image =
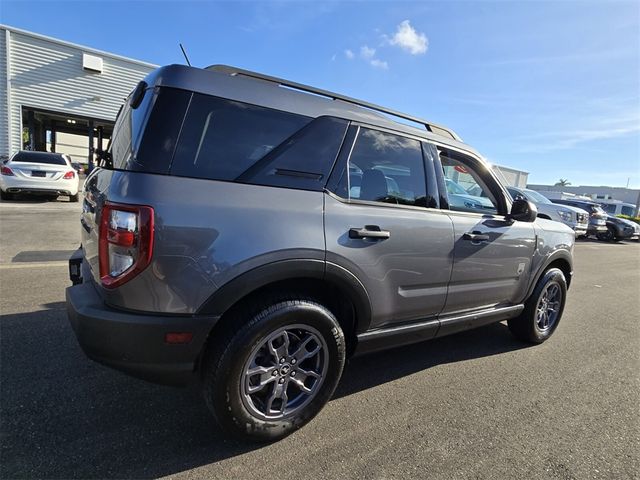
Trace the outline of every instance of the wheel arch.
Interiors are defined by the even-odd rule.
[[[545,272],[551,268],[558,268],[563,272],[567,285],[567,289],[570,286],[573,274],[572,259],[569,253],[564,251],[557,251],[550,256],[538,271],[534,277],[527,291],[527,294],[525,298],[529,298],[538,282]]]
[[[233,317],[232,312],[239,308],[258,303],[259,298],[267,296],[281,296],[284,300],[296,297],[305,297],[313,299],[326,306],[338,319],[347,340],[347,351],[350,355],[355,349],[357,342],[357,334],[368,329],[371,318],[371,306],[368,294],[360,281],[349,271],[337,265],[319,260],[307,259],[294,259],[274,262],[249,270],[220,287],[208,298],[198,310],[197,314],[220,316],[220,320],[213,328],[209,335],[210,339],[216,337],[216,331],[225,327],[225,319]]]

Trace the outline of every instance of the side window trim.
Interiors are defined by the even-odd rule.
[[[348,200],[348,198],[342,197],[338,191],[338,187],[341,181],[343,176],[346,172],[349,159],[350,158],[355,145],[355,141],[360,130],[360,126],[351,122],[348,128],[344,139],[325,188],[339,197]]]
[[[450,210],[450,209],[443,168],[437,146],[431,143],[425,143],[429,148],[433,161],[435,169],[435,175],[437,186],[438,196],[440,208],[444,210]]]

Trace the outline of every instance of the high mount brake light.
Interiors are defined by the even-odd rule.
[[[146,206],[116,204],[107,202],[103,207],[99,231],[99,268],[102,285],[106,288],[114,288],[130,280],[146,268],[151,261],[153,250],[154,228],[154,213],[153,208]]]

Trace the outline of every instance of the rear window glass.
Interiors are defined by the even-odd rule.
[[[186,116],[171,168],[171,174],[191,177],[234,181],[261,159],[311,121],[308,117],[271,109],[194,93],[193,98]]]
[[[65,159],[60,155],[51,153],[41,152],[23,152],[19,152],[13,157],[12,162],[19,162],[38,163],[56,165],[67,165]]]
[[[191,92],[168,88],[148,89],[141,103],[136,109],[131,109],[126,103],[116,122],[111,149],[114,168],[155,173],[168,173],[169,168],[182,122],[191,96]]]

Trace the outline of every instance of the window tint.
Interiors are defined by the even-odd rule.
[[[616,209],[616,205],[614,204],[603,204],[602,207],[604,210],[606,212],[613,215],[614,214],[615,214]]]
[[[621,213],[624,215],[630,216],[634,216],[635,210],[635,209],[636,208],[624,205],[621,208]]]
[[[338,186],[338,194],[346,198],[405,205],[424,206],[431,206],[431,201],[427,200],[425,170],[420,141],[361,127],[348,162],[348,167]]]
[[[111,149],[114,168],[155,173],[168,173],[174,151],[175,145],[191,94],[190,92],[169,88],[148,89],[141,103],[136,109],[131,109],[127,101],[116,122]]]
[[[310,122],[310,118],[285,112],[199,94],[194,94],[186,116],[171,168],[171,173],[176,175],[223,180],[235,180],[277,146]]]
[[[498,206],[494,196],[484,182],[472,162],[456,152],[442,150],[440,154],[448,197],[450,210],[488,214],[497,214]]]
[[[17,153],[16,153],[12,159],[13,162],[19,162],[38,163],[56,165],[67,165],[67,163],[62,155],[58,154],[44,152],[28,151],[22,151]]]
[[[237,177],[237,181],[255,184],[315,190],[321,190],[324,186],[342,143],[348,124],[345,120],[328,117],[319,117],[310,123],[266,155],[243,173]]]

